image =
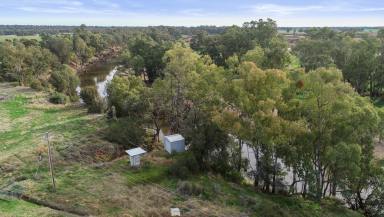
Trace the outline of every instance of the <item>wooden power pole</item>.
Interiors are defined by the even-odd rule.
[[[52,152],[50,143],[49,138],[49,132],[46,133],[46,137],[48,148],[48,157],[49,165],[51,176],[53,188],[53,191],[56,191],[56,185],[54,176],[53,165]]]

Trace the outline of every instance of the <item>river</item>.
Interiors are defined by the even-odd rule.
[[[119,67],[116,60],[115,59],[111,59],[111,60],[101,63],[97,63],[89,67],[86,71],[78,73],[80,80],[80,86],[78,86],[76,90],[77,90],[78,94],[80,94],[81,88],[82,88],[89,86],[95,86],[99,94],[102,98],[106,98],[107,94],[106,90],[108,82],[111,81],[117,72]]]

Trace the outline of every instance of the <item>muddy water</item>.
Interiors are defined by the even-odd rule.
[[[80,79],[80,85],[81,86],[77,87],[77,92],[80,93],[81,89],[85,87],[90,86],[96,87],[97,90],[99,94],[102,98],[106,98],[107,94],[106,90],[108,82],[112,80],[118,70],[118,65],[116,61],[117,60],[109,60],[111,61],[100,63],[98,63],[91,66],[84,72],[82,72],[78,74]]]

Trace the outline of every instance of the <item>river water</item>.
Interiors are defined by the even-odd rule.
[[[99,94],[102,98],[106,98],[107,94],[106,90],[108,82],[111,81],[116,74],[118,70],[118,65],[116,61],[117,60],[109,60],[111,61],[100,63],[98,63],[91,66],[84,72],[81,72],[78,74],[80,79],[80,86],[78,86],[76,90],[77,90],[78,94],[80,94],[81,88],[88,87],[86,86],[91,86],[96,87],[97,90]]]

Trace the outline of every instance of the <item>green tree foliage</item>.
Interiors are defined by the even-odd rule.
[[[135,117],[124,117],[110,123],[106,133],[106,138],[110,141],[115,142],[122,145],[126,149],[139,146],[144,144],[145,140],[144,141],[145,135],[145,130],[142,126],[142,120]]]
[[[284,68],[289,62],[288,43],[278,35],[277,26],[275,21],[269,19],[265,21],[263,20],[247,22],[241,27],[233,26],[228,28],[221,34],[212,36],[205,33],[201,32],[194,36],[191,43],[191,47],[195,50],[203,54],[208,54],[214,61],[217,65],[229,67],[226,60],[234,55],[236,55],[242,59],[244,54],[246,54],[249,50],[262,48],[265,57],[262,62],[262,64],[258,64],[259,67],[268,68]],[[262,52],[254,50],[253,52]],[[248,53],[248,59],[250,54]]]
[[[351,88],[349,84],[342,81],[342,72],[336,69],[327,69],[321,68],[302,76],[300,88],[296,87],[296,97],[292,98],[290,103],[296,104],[296,108],[301,112],[295,111],[296,115],[300,113],[298,117],[302,118],[306,121],[307,131],[301,139],[294,143],[297,149],[300,153],[309,151],[300,164],[302,168],[296,168],[301,171],[309,186],[310,192],[315,198],[319,199],[326,194],[328,187],[331,189],[331,194],[336,195],[336,188],[343,188],[345,191],[355,195],[360,194],[363,190],[368,188],[367,180],[373,174],[370,174],[370,162],[372,159],[372,147],[374,135],[377,135],[379,120],[377,112],[368,100],[360,96]],[[343,156],[337,155],[342,152]]]
[[[316,28],[308,30],[308,38],[298,42],[294,49],[294,51],[299,58],[302,66],[308,71],[323,67],[337,66],[343,73],[344,79],[351,83],[354,88],[361,94],[368,94],[373,97],[381,96],[383,89],[383,52],[382,52],[384,41],[380,39],[380,33],[375,37],[363,35],[361,38],[351,38],[350,34],[342,32],[340,33],[328,28]]]
[[[52,72],[50,80],[50,82],[56,90],[57,91],[63,93],[68,96],[70,97],[71,101],[74,101],[78,99],[76,88],[77,88],[80,82],[79,79],[75,73],[71,68],[67,66],[64,66]]]
[[[88,86],[90,87],[85,87],[81,89],[80,94],[80,96],[83,101],[88,107],[88,112],[93,113],[102,113],[105,109],[105,105],[104,101],[100,96],[97,91],[96,87],[92,86]]]
[[[62,85],[71,85],[68,78],[66,82],[57,81],[64,79],[62,76],[67,77],[68,73],[64,72],[65,75],[60,75],[62,71],[66,70],[64,65],[67,64],[74,68],[80,68],[85,64],[93,57],[102,54],[107,49],[125,45],[124,41],[128,33],[124,31],[90,31],[90,28],[83,25],[78,28],[73,29],[73,34],[41,34],[41,41],[24,39],[0,42],[0,81],[18,81],[20,85],[29,86],[39,90],[51,88],[49,81],[54,82],[53,86],[69,96],[72,100],[76,98],[72,90],[63,90],[67,88]],[[74,81],[77,79],[70,79]]]
[[[72,51],[72,44],[71,40],[67,37],[51,36],[47,36],[42,38],[43,40],[43,46],[47,48],[54,54],[58,57],[59,61],[63,64],[65,64],[69,63]]]
[[[372,192],[368,197],[366,200],[366,207],[367,207],[365,211],[366,216],[381,217],[384,215],[384,203],[383,205],[384,197],[384,178],[383,174],[382,174],[371,180],[371,182],[373,187]]]
[[[306,40],[300,41],[295,48],[296,55],[299,57],[302,65],[307,71],[313,70],[322,67],[328,67],[333,65],[334,63],[331,55],[332,49],[332,45],[328,43],[325,41],[319,41],[308,39]]]
[[[34,81],[43,80],[49,73],[50,67],[56,64],[55,62],[56,60],[54,56],[46,49],[41,48],[37,46],[26,46],[22,43],[17,41],[13,43],[9,42],[5,42],[0,44],[0,76],[7,80],[14,80],[18,81],[20,85],[30,85]]]
[[[137,75],[141,75],[145,78],[151,83],[158,77],[162,74],[162,71],[164,67],[163,57],[168,47],[167,43],[163,42],[162,40],[158,41],[154,40],[152,37],[157,37],[157,34],[152,34],[152,36],[144,35],[140,34],[131,39],[128,44],[128,49],[125,53],[123,60],[124,64],[132,67]]]
[[[348,83],[344,82],[342,72],[334,68],[322,68],[306,73],[299,71],[264,70],[257,67],[255,63],[260,59],[262,52],[257,48],[246,53],[241,60],[235,55],[227,60],[228,71],[218,68],[207,59],[196,54],[183,44],[177,44],[166,53],[165,77],[154,82],[153,91],[157,98],[156,106],[163,116],[157,116],[166,121],[172,132],[180,132],[185,135],[190,146],[190,150],[202,170],[213,170],[228,177],[246,168],[241,155],[242,148],[246,145],[253,149],[256,161],[250,174],[254,180],[255,187],[264,191],[275,193],[282,190],[287,190],[282,184],[283,166],[292,169],[294,176],[291,185],[291,193],[298,191],[294,187],[297,182],[303,183],[303,190],[299,193],[318,199],[341,192],[345,197],[355,202],[350,205],[359,209],[364,207],[364,201],[360,200],[362,193],[368,189],[376,170],[372,163],[373,157],[372,153],[373,139],[378,133],[380,119],[377,112],[368,100],[358,95]],[[218,152],[222,158],[217,159]],[[226,159],[224,164],[220,159]]]
[[[164,59],[166,63],[164,80],[158,81],[166,84],[156,84],[155,87],[165,87],[164,91],[166,91],[163,96],[163,100],[167,111],[167,117],[172,132],[180,132],[182,121],[185,118],[188,106],[187,99],[188,95],[191,94],[193,82],[197,75],[199,56],[190,49],[179,43],[176,43],[173,48],[166,52]]]
[[[138,118],[144,116],[148,107],[148,103],[146,95],[147,91],[145,86],[143,82],[140,77],[134,76],[133,75],[126,77],[116,77],[107,85],[108,103],[109,107],[115,106],[118,117],[127,117],[132,118],[136,117]]]
[[[265,56],[264,50],[259,46],[257,46],[251,50],[247,51],[243,57],[242,55],[242,61],[253,62],[253,63],[257,65],[255,66],[262,67],[266,57]]]
[[[76,34],[73,38],[73,50],[79,59],[81,64],[87,62],[94,54],[94,49],[87,46],[86,42],[79,36],[77,35]]]
[[[132,75],[126,77],[116,77],[107,85],[108,103],[109,108],[115,107],[117,117],[119,117],[117,121],[113,121],[111,122],[107,131],[107,139],[114,142],[121,144],[126,148],[133,147],[145,144],[145,138],[146,132],[144,127],[148,120],[149,107],[150,105],[148,100],[149,98],[147,89],[140,77]]]
[[[203,113],[191,113],[184,122],[187,126],[184,131],[187,141],[190,141],[190,152],[193,154],[194,158],[199,166],[200,171],[212,171],[222,175],[233,180],[239,180],[240,174],[236,172],[234,165],[229,164],[232,160],[233,154],[228,151],[228,148],[230,143],[230,139],[227,133],[222,129],[207,115]]]

